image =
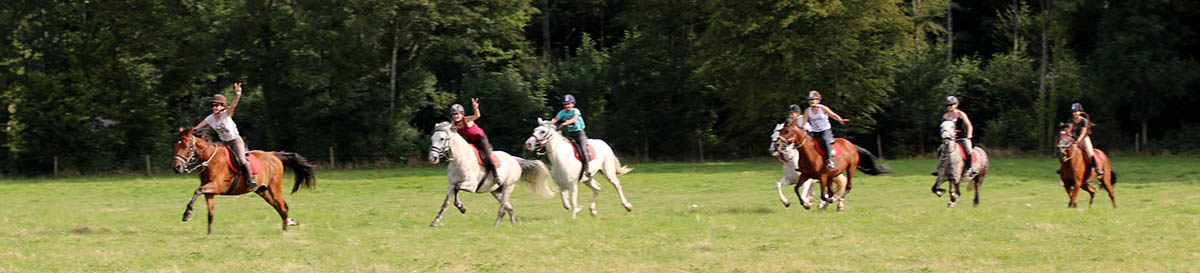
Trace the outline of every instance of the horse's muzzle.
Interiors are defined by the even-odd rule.
[[[431,164],[438,164],[440,160],[440,156],[438,153],[430,151],[428,159]]]
[[[174,164],[173,165],[173,169],[177,174],[181,174],[185,173],[186,169],[186,165],[185,164],[181,164],[177,162]]]

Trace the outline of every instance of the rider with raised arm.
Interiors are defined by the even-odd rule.
[[[832,118],[842,124],[848,122],[848,119],[844,119],[834,112],[828,107],[821,104],[821,94],[815,90],[811,90],[808,95],[808,99],[810,106],[802,117],[802,123],[806,123],[810,126],[808,129],[809,134],[813,137],[824,151],[825,168],[832,169],[835,167],[832,157],[830,156],[833,152],[830,144],[834,142],[829,121]]]
[[[1083,105],[1077,102],[1070,105],[1070,109],[1072,117],[1068,124],[1067,131],[1070,137],[1076,140],[1075,141],[1086,154],[1089,161],[1089,166],[1099,175],[1103,175],[1103,170],[1097,168],[1097,163],[1092,143],[1090,139],[1090,130],[1091,124],[1087,114],[1084,110]]]
[[[581,110],[575,107],[576,103],[574,96],[570,94],[566,94],[562,101],[563,109],[558,112],[551,122],[561,127],[566,127],[566,134],[567,138],[571,139],[581,159],[582,167],[580,177],[590,176],[589,170],[589,155],[586,149],[587,137],[584,131],[586,127]]]
[[[965,153],[966,159],[963,166],[964,170],[969,171],[972,165],[973,154],[972,156],[973,146],[972,140],[973,136],[973,125],[967,114],[959,109],[959,101],[957,97],[953,96],[947,96],[945,101],[946,111],[942,116],[943,120],[953,122],[956,130],[955,140],[961,144],[963,148],[961,152]]]
[[[249,163],[246,158],[247,149],[244,140],[240,135],[236,125],[232,118],[239,101],[242,94],[242,87],[241,83],[235,83],[234,86],[236,95],[232,103],[226,108],[226,97],[221,94],[215,94],[210,102],[212,113],[206,117],[192,129],[199,130],[206,126],[210,127],[217,132],[220,140],[228,147],[230,152],[238,163],[239,172],[247,177],[248,188],[257,190],[258,185],[255,178],[249,171]]]
[[[471,116],[464,116],[464,109],[462,105],[458,104],[454,104],[449,108],[449,113],[453,126],[459,134],[477,149],[487,172],[491,174],[496,184],[500,185],[501,182],[498,177],[498,173],[491,156],[492,152],[492,147],[484,131],[478,125],[475,121],[481,117],[478,98],[471,98],[474,114]]]

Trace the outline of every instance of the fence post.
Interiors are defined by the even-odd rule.
[[[700,161],[703,162],[705,161],[704,156],[703,146],[703,142],[702,139],[698,138],[697,141],[698,142],[699,154]]]
[[[336,168],[334,152],[334,148],[335,147],[331,146],[329,148],[329,155],[330,167],[331,169]]]
[[[1135,153],[1141,154],[1140,153],[1140,141],[1139,143],[1140,134],[1135,133],[1134,145],[1135,147]]]
[[[53,174],[54,176],[58,176],[58,156],[54,156],[53,161]]]
[[[147,176],[151,176],[152,174],[151,170],[150,157],[149,155],[145,155],[146,170],[146,174]]]

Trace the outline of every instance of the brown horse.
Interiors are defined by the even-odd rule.
[[[1106,153],[1099,149],[1094,149],[1097,168],[1104,170],[1104,175],[1098,175],[1087,163],[1086,154],[1069,134],[1066,130],[1060,130],[1057,146],[1057,154],[1061,164],[1059,174],[1070,200],[1067,206],[1071,208],[1077,207],[1076,201],[1079,190],[1083,189],[1090,194],[1089,207],[1094,201],[1096,190],[1089,182],[1099,178],[1102,186],[1106,189],[1114,208],[1118,207],[1115,200],[1113,185],[1117,182],[1118,175],[1113,169]]]
[[[188,173],[202,168],[199,176],[201,183],[189,202],[183,215],[183,222],[189,221],[192,216],[193,205],[199,195],[203,194],[206,199],[208,211],[208,234],[212,233],[213,212],[214,204],[213,199],[215,195],[240,195],[254,191],[276,210],[283,222],[282,227],[285,232],[288,226],[296,226],[298,222],[288,217],[288,207],[283,197],[284,190],[282,183],[284,167],[290,167],[295,174],[295,183],[291,192],[295,192],[301,187],[310,188],[315,185],[314,166],[299,154],[286,152],[251,151],[261,165],[263,170],[254,177],[263,185],[256,190],[248,187],[244,178],[234,179],[237,175],[229,164],[229,150],[220,145],[214,144],[197,137],[193,130],[180,127],[174,147],[175,153],[174,168],[177,173]],[[187,165],[195,161],[201,162],[189,170]]]
[[[852,188],[852,181],[854,170],[858,169],[869,175],[876,175],[888,172],[886,167],[878,164],[874,156],[867,151],[855,145],[843,138],[838,138],[830,145],[831,149],[840,151],[833,158],[836,168],[829,169],[825,168],[822,155],[818,152],[818,139],[813,138],[803,131],[796,123],[792,122],[785,126],[780,133],[780,137],[776,140],[778,145],[786,145],[795,144],[799,153],[797,161],[798,166],[797,171],[801,173],[801,181],[808,179],[815,179],[820,182],[822,189],[821,200],[830,203],[843,200]],[[845,188],[840,197],[835,195],[835,191],[831,186],[836,178],[845,173]],[[795,190],[799,196],[799,184],[797,184]],[[844,210],[843,206],[839,203],[838,210]]]

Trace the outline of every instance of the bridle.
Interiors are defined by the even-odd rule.
[[[188,139],[189,141],[187,157],[184,157],[177,154],[173,157],[177,160],[183,163],[185,167],[184,167],[185,173],[190,173],[198,169],[207,167],[210,161],[214,158],[216,153],[217,153],[218,149],[214,149],[211,155],[207,159],[193,167],[189,169],[185,166],[197,159],[196,155],[198,150],[196,143],[197,143],[195,136],[189,136]]]
[[[453,156],[450,152],[451,148],[449,143],[451,139],[449,133],[442,131],[438,131],[448,135],[442,139],[440,145],[431,145],[431,152],[438,155],[439,158],[446,158],[449,162],[454,160]]]
[[[1074,139],[1069,137],[1065,138],[1060,138],[1059,144],[1056,146],[1059,150],[1059,155],[1061,162],[1067,162],[1075,156],[1071,148],[1077,144]]]
[[[555,134],[551,133],[550,130],[556,130],[554,129],[547,129],[544,137],[539,137],[536,130],[531,136],[535,139],[535,145],[534,150],[537,155],[541,156],[545,154],[546,145],[550,140],[554,138]],[[551,127],[549,126],[544,126],[544,125],[540,127]]]

